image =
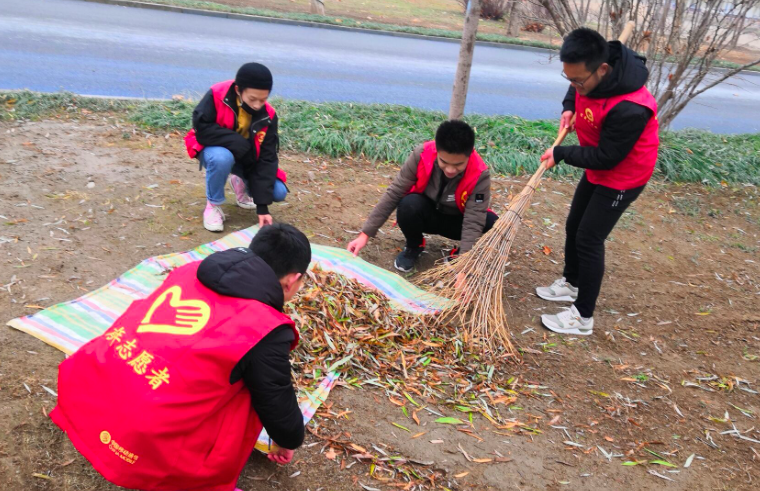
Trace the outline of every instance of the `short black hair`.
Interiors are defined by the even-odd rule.
[[[560,50],[560,61],[567,63],[579,63],[583,62],[588,70],[592,71],[608,61],[609,55],[609,47],[608,43],[603,36],[593,29],[583,27],[574,30],[567,35]]]
[[[292,225],[281,223],[262,227],[254,237],[249,248],[272,268],[278,278],[281,278],[288,274],[295,273],[305,273],[311,261],[311,247],[308,239],[302,232]]]
[[[458,120],[450,120],[444,122],[438,127],[435,137],[436,149],[455,154],[460,154],[469,156],[473,151],[475,143],[475,134],[472,128],[465,122]]]

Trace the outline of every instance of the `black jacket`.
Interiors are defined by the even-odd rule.
[[[572,166],[596,170],[610,170],[623,161],[636,144],[653,114],[651,110],[634,102],[622,101],[610,110],[602,127],[598,147],[566,146],[555,147],[554,158],[557,163],[564,161]],[[617,41],[609,42],[610,54],[608,63],[613,69],[594,90],[587,96],[591,98],[607,98],[634,92],[644,86],[649,74],[645,64],[647,60]],[[563,111],[575,111],[575,89],[571,84],[563,101]]]
[[[269,214],[268,207],[273,201],[273,194],[279,162],[278,157],[279,142],[278,135],[278,115],[270,119],[265,106],[252,116],[250,138],[246,139],[237,132],[237,117],[239,108],[234,83],[222,101],[235,113],[235,124],[233,129],[224,128],[217,124],[217,113],[212,90],[208,91],[193,111],[193,127],[196,132],[197,141],[204,146],[218,146],[226,148],[232,153],[236,161],[236,168],[232,170],[245,180],[250,194],[256,204],[258,214]],[[255,158],[255,148],[253,140],[257,132],[269,125],[269,127],[261,145],[259,159]]]
[[[274,329],[250,350],[235,367],[230,375],[230,384],[243,380],[251,393],[252,405],[268,434],[279,446],[289,449],[296,449],[303,443],[304,435],[303,417],[298,404],[291,378],[291,367],[289,359],[290,347],[295,338],[292,329],[286,324]],[[197,272],[197,277],[205,286],[222,295],[233,297],[257,300],[282,312],[284,301],[282,288],[273,270],[248,248],[236,248],[215,253],[203,260]]]

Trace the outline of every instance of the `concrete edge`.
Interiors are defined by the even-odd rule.
[[[77,97],[99,99],[125,101],[144,101],[169,102],[174,99],[169,98],[153,98],[134,96],[119,96],[97,95],[77,93],[65,90],[61,90],[54,92],[49,92],[35,91],[27,89],[8,89],[0,88],[0,94],[9,94],[27,92],[48,95],[52,95],[64,93],[68,93]]]
[[[434,41],[441,41],[459,44],[462,40],[458,39],[401,32],[396,32],[335,25],[310,21],[303,21],[228,12],[224,12],[153,3],[131,0],[81,0],[86,2],[128,7],[148,9],[214,17],[289,25],[307,27],[373,34],[394,37],[420,39]],[[558,50],[515,44],[481,41],[476,41],[476,45],[508,49],[512,49],[544,53],[558,53]]]

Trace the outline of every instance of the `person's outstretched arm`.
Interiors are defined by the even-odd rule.
[[[401,200],[412,188],[417,180],[417,170],[423,148],[420,144],[410,155],[393,181],[372,211],[362,227],[359,237],[348,244],[348,250],[356,256],[365,245],[370,237],[374,237],[396,208]]]
[[[234,383],[242,378],[251,393],[252,405],[268,434],[277,445],[285,449],[294,450],[302,445],[304,438],[303,416],[299,407],[291,376],[290,347],[295,338],[292,329],[287,325],[282,325],[273,330],[258,343],[242,358],[233,371],[230,382]]]

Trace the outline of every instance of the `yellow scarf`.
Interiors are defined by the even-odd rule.
[[[240,97],[237,97],[237,103],[239,108],[237,120],[237,133],[238,133],[245,138],[248,139],[250,135],[250,128],[252,120],[252,115],[251,115],[243,109],[242,104]]]

